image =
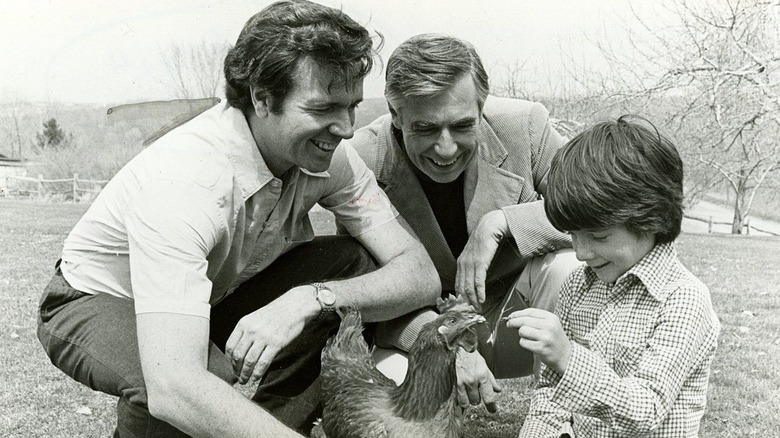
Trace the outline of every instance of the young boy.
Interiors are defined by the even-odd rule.
[[[631,121],[625,115],[616,121],[600,123],[577,136],[556,153],[551,165],[545,208],[552,225],[571,234],[577,258],[585,263],[571,274],[561,289],[556,315],[533,307],[509,315],[507,327],[519,329],[520,345],[536,354],[543,363],[540,378],[520,437],[696,437],[705,408],[709,375],[720,327],[711,303],[708,288],[679,262],[673,244],[681,229],[683,192],[683,165],[675,146],[653,127]]]

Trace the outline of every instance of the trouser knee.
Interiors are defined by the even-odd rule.
[[[527,300],[529,306],[554,312],[560,290],[565,280],[581,263],[577,260],[573,249],[566,248],[555,251],[533,259],[529,261],[515,287]]]
[[[156,418],[151,415],[145,402],[146,397],[144,388],[137,388],[126,391],[126,394],[120,397],[117,403],[117,424],[114,437],[129,438],[164,438],[168,437],[175,438],[184,438],[189,436],[168,423]]]

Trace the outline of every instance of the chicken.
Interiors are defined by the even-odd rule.
[[[483,317],[475,313],[474,308],[458,299],[439,300],[440,316],[424,326],[409,352],[409,364],[405,379],[400,386],[377,370],[367,345],[362,335],[363,328],[360,313],[354,309],[346,309],[338,333],[329,339],[322,353],[321,387],[322,391],[323,418],[311,436],[338,438],[410,437],[433,438],[458,437],[461,420],[457,413],[456,389],[457,381],[455,363],[458,347],[472,353],[476,348],[478,340],[474,325],[485,322]]]

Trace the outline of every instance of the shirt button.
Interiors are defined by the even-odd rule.
[[[275,188],[279,188],[281,184],[281,182],[277,180],[272,180],[271,182],[271,186]]]

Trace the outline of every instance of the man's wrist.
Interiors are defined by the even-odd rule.
[[[493,225],[492,227],[494,231],[499,238],[503,238],[507,236],[510,232],[508,221],[506,214],[503,209],[498,209],[488,213]]]
[[[318,320],[332,320],[336,318],[336,297],[330,287],[323,283],[319,282],[315,282],[310,285],[314,288],[314,297],[320,307],[320,312],[315,319]]]

